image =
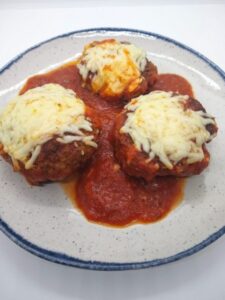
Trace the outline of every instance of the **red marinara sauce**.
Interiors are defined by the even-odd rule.
[[[94,109],[101,123],[101,131],[99,145],[98,149],[89,164],[79,172],[74,180],[64,184],[64,188],[76,206],[81,210],[88,220],[107,225],[119,226],[123,226],[135,223],[148,223],[157,221],[167,215],[179,202],[183,197],[184,179],[172,177],[159,177],[148,183],[141,179],[136,179],[129,176],[124,173],[114,156],[113,145],[113,131],[115,116],[122,110],[123,105],[115,105],[102,99],[83,87],[79,73],[74,63],[70,63],[48,73],[35,76],[29,79],[24,87],[21,91],[22,94],[27,90],[48,83],[57,83],[67,88],[72,88],[85,103]],[[182,77],[174,74],[161,74],[152,90],[161,90],[177,92],[193,96],[191,85]]]
[[[193,93],[192,88],[189,82],[184,78],[178,75],[174,74],[160,74],[158,77],[158,79],[153,88],[153,90],[157,90],[170,91],[184,95],[188,95],[192,97],[193,97]]]

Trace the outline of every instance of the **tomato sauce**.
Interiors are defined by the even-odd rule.
[[[192,97],[193,97],[193,93],[191,85],[186,79],[178,75],[174,74],[160,74],[158,77],[158,79],[153,88],[153,90],[157,90],[170,91],[177,93],[183,94],[184,95],[188,95]]]
[[[101,131],[98,149],[89,164],[77,174],[76,179],[71,182],[64,185],[65,189],[74,202],[77,208],[79,208],[88,220],[107,225],[119,226],[123,226],[135,223],[149,223],[159,220],[168,214],[182,199],[184,186],[184,179],[172,177],[159,177],[148,183],[141,179],[135,179],[125,174],[121,168],[114,155],[113,142],[113,129],[116,115],[120,112],[123,107],[124,103],[118,105],[107,102],[83,87],[78,71],[74,63],[70,63],[46,74],[38,75],[30,78],[24,87],[21,91],[22,93],[29,89],[48,83],[58,83],[67,88],[72,88],[83,101],[88,105],[94,109],[100,121],[101,127]],[[193,96],[191,85],[182,77],[172,74],[160,74],[158,80],[152,90],[164,90],[177,92]]]

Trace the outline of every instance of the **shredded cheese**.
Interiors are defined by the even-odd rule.
[[[174,164],[185,158],[187,159],[187,163],[190,164],[200,161],[205,157],[201,146],[212,139],[213,137],[206,128],[206,124],[215,124],[214,118],[208,114],[202,111],[194,111],[190,109],[184,109],[184,105],[189,96],[174,94],[171,92],[155,91],[145,95],[134,99],[125,106],[127,113],[127,118],[124,125],[121,129],[121,133],[125,133],[129,134],[138,150],[143,151],[149,155],[149,162],[156,157],[169,169],[172,169]]]
[[[91,86],[94,92],[98,92],[104,96],[117,96],[126,90],[130,92],[134,91],[143,80],[141,73],[145,68],[147,60],[145,51],[131,44],[122,43],[113,39],[111,40],[106,40],[89,44],[85,48],[78,62],[77,66],[84,81],[86,81],[91,73]]]
[[[51,139],[56,136],[58,142],[65,143],[70,143],[76,141],[81,141],[89,146],[98,147],[94,140],[93,134],[87,135],[84,131],[92,133],[92,123],[85,118],[85,105],[81,99],[77,98],[75,93],[71,89],[66,89],[57,84],[47,84],[40,87],[28,90],[25,94],[17,96],[9,102],[5,109],[0,113],[0,142],[3,146],[3,150],[11,157],[13,162],[21,161],[27,169],[31,168],[40,153],[42,145]]]

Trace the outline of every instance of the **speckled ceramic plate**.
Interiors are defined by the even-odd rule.
[[[0,70],[0,107],[4,106],[8,99],[17,93],[26,78],[34,74],[45,71],[73,58],[80,52],[85,44],[93,40],[112,37],[133,42],[147,51],[149,57],[158,67],[160,73],[166,72],[180,74],[189,80],[193,87],[196,98],[200,100],[208,111],[216,116],[219,128],[218,137],[208,146],[212,156],[210,167],[201,175],[188,179],[183,202],[165,218],[157,223],[146,225],[136,225],[121,229],[113,229],[88,222],[80,213],[76,211],[58,183],[40,187],[30,187],[20,175],[13,173],[11,168],[5,161],[0,160],[0,228],[7,236],[19,245],[30,252],[51,261],[77,267],[106,270],[118,270],[142,268],[168,263],[192,254],[207,246],[222,235],[225,231],[225,161],[224,157],[225,141],[224,135],[225,127],[225,74],[220,68],[197,52],[173,40],[156,34],[134,30],[107,28],[101,28],[72,32],[46,41],[29,49],[17,57]]]

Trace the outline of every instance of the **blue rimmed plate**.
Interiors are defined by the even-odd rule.
[[[43,187],[29,187],[21,176],[12,172],[11,167],[2,160],[0,162],[0,228],[6,235],[23,248],[34,254],[51,261],[67,265],[90,269],[111,270],[119,270],[143,268],[168,263],[192,254],[207,246],[222,235],[225,231],[225,173],[224,158],[225,140],[223,136],[225,129],[224,119],[225,115],[224,105],[225,91],[225,74],[219,67],[197,52],[171,39],[152,33],[128,29],[106,28],[100,28],[71,32],[44,42],[29,49],[17,57],[0,70],[0,107],[4,106],[11,97],[16,94],[28,76],[49,70],[67,61],[72,59],[80,53],[84,45],[93,40],[115,37],[120,40],[127,40],[143,48],[147,51],[149,59],[157,65],[160,73],[174,73],[184,76],[192,84],[195,95],[209,112],[216,116],[219,128],[218,137],[208,146],[212,156],[210,167],[201,175],[189,179],[185,191],[184,201],[164,219],[157,223],[145,225],[136,225],[120,229],[101,226],[89,222],[75,209],[58,184],[54,184]]]

